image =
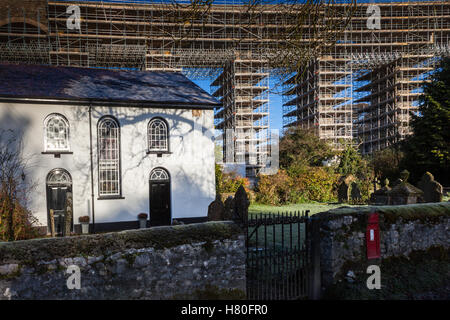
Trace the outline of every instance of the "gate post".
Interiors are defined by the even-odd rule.
[[[308,287],[309,295],[309,299],[314,300],[319,300],[321,297],[321,285],[320,262],[320,219],[314,217],[310,217],[308,222],[310,226],[309,225],[308,231],[309,235],[308,236],[309,270],[308,274],[309,278],[309,289]]]

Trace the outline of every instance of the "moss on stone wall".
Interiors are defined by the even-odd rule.
[[[349,216],[358,217],[361,215],[366,215],[372,212],[378,212],[388,217],[390,223],[394,223],[397,219],[401,218],[405,221],[412,220],[419,220],[423,219],[432,220],[439,217],[450,216],[450,202],[441,202],[439,203],[434,203],[416,204],[392,206],[379,206],[357,207],[343,207],[316,214],[317,217],[324,219],[338,219],[344,216]]]
[[[346,234],[350,234],[354,232],[365,232],[367,224],[367,220],[370,213],[375,212],[380,213],[380,226],[381,230],[387,230],[391,224],[395,224],[401,221],[403,223],[411,221],[419,221],[420,223],[432,225],[442,223],[446,218],[450,217],[450,202],[443,202],[439,203],[415,204],[409,205],[391,206],[353,207],[343,207],[316,214],[314,218],[322,220],[321,227],[327,229],[330,227],[326,225],[331,221],[335,221],[343,219],[345,217],[353,217],[351,225],[345,224],[341,224]]]
[[[446,226],[448,226],[450,214],[450,203],[435,203],[395,206],[361,207],[355,208],[348,207],[336,209],[314,215],[314,219],[320,220],[322,281],[326,287],[344,278],[348,270],[358,270],[367,267],[366,246],[365,236],[368,223],[369,214],[373,212],[379,212],[381,254],[384,258],[393,256],[408,255],[413,250],[422,250],[435,245],[449,247],[446,238]]]
[[[196,243],[203,242],[210,243],[216,240],[235,239],[244,233],[240,227],[232,222],[208,222],[206,223],[160,227],[111,233],[77,236],[73,237],[57,238],[36,239],[13,242],[0,243],[0,264],[13,263],[17,263],[29,265],[33,265],[35,261],[49,261],[60,258],[64,258],[80,256],[105,256],[128,249],[150,248],[161,249],[169,248],[184,244]]]

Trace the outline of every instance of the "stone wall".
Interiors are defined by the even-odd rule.
[[[153,228],[112,233],[60,238],[39,239],[6,243],[0,243],[0,299],[178,299],[189,298],[236,299],[245,298],[245,237],[242,230],[232,222],[209,222],[207,223]],[[69,265],[76,265],[81,269],[81,289],[68,289],[67,280],[72,275],[66,272]]]
[[[320,226],[320,265],[322,286],[326,287],[335,283],[345,277],[349,271],[365,272],[368,265],[380,263],[379,259],[368,260],[366,250],[366,232],[368,217],[371,212],[378,212],[380,220],[380,242],[381,260],[393,257],[407,257],[414,252],[423,252],[436,247],[450,250],[450,239],[449,235],[450,223],[450,202],[441,203],[404,205],[400,206],[387,206],[354,208],[346,207],[317,214],[314,219]]]

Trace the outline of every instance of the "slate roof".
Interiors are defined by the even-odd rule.
[[[39,65],[24,65],[0,64],[0,97],[11,99],[23,98],[59,100],[97,103],[113,103],[126,106],[132,104],[146,106],[154,106],[161,105],[165,107],[175,106],[190,108],[212,108],[221,104],[216,99],[180,73],[168,72],[132,71],[98,69],[94,68],[62,67]]]

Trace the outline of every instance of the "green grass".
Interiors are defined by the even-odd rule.
[[[291,248],[298,247],[298,242],[302,245],[305,238],[305,225],[301,223],[290,224],[283,225],[279,224],[267,226],[260,226],[257,231],[257,236],[256,234],[256,230],[253,234],[254,228],[249,227],[249,234],[252,234],[252,236],[249,240],[249,246],[254,247],[264,248],[266,245],[269,250],[278,251]],[[256,238],[258,240],[256,243]]]
[[[293,204],[281,206],[273,206],[261,204],[251,204],[249,208],[249,214],[268,213],[273,213],[286,212],[290,213],[300,211],[310,210],[310,215],[346,206],[351,207],[358,207],[362,205],[354,205],[334,203],[302,203],[300,204]]]
[[[299,225],[297,224],[292,224],[292,228],[288,225],[279,225],[265,227],[262,226],[258,228],[258,247],[264,247],[263,239],[267,237],[268,241],[267,245],[270,247],[274,247],[275,251],[281,250],[283,248],[289,248],[291,244],[290,242],[291,236],[293,239],[293,245],[295,246],[298,242],[298,236],[303,243],[305,235],[305,229],[304,224]],[[259,204],[253,204],[249,206],[249,215],[262,215],[270,213],[292,213],[301,211],[310,210],[310,215],[346,206],[351,207],[359,207],[354,205],[333,203],[304,203],[300,204],[295,204],[280,206],[274,206]],[[250,246],[256,246],[256,234],[254,234],[250,240]],[[284,233],[284,240],[281,239],[281,234]],[[253,230],[253,228],[249,228],[250,234]],[[275,239],[273,239],[273,234],[276,234]]]

